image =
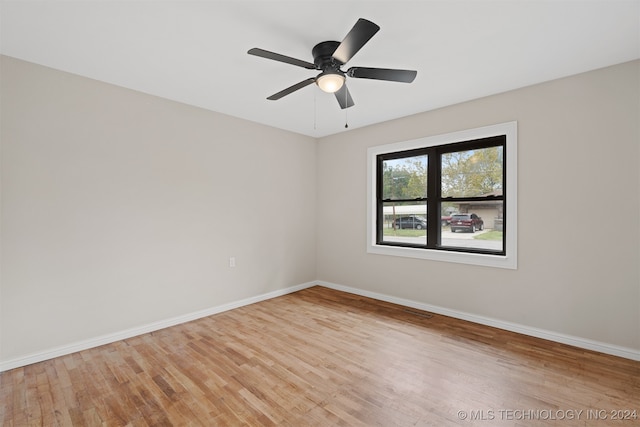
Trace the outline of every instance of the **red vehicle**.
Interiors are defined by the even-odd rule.
[[[451,232],[455,232],[459,230],[466,231],[473,233],[477,230],[483,230],[484,224],[482,218],[473,213],[465,213],[463,214],[455,214],[451,216],[451,223],[450,221]]]

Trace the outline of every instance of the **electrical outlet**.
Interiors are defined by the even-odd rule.
[[[230,257],[229,260],[229,267],[236,267],[236,261],[235,257]]]

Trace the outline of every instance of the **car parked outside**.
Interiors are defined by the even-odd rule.
[[[419,216],[411,215],[409,216],[404,216],[398,217],[393,221],[392,225],[394,229],[416,229],[420,230],[422,229],[426,229],[427,223],[425,218]]]
[[[455,232],[459,230],[463,231],[467,231],[473,233],[479,230],[483,230],[484,224],[482,218],[473,213],[466,213],[462,214],[455,214],[451,216],[451,223],[450,221],[451,232]]]

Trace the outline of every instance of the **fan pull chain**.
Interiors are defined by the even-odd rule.
[[[317,107],[316,96],[316,92],[314,89],[314,131],[317,130]]]
[[[345,103],[344,105],[346,106],[345,111],[345,129],[348,128],[348,90],[345,90]]]

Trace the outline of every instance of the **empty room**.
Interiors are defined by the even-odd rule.
[[[640,426],[640,0],[227,1],[4,1],[0,2],[0,426]]]

